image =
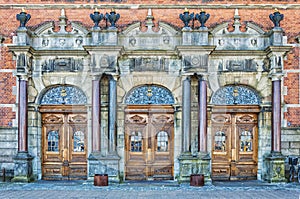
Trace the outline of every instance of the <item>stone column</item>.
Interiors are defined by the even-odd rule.
[[[272,122],[271,141],[271,152],[276,153],[281,153],[281,79],[279,78],[272,78]]]
[[[109,116],[108,121],[109,125],[108,144],[108,153],[111,154],[116,154],[116,136],[117,118],[117,82],[112,75],[109,79]]]
[[[182,153],[190,153],[191,151],[191,78],[188,76],[183,82],[183,92],[182,119]]]
[[[92,152],[95,153],[100,152],[101,150],[101,87],[100,89],[101,85],[100,82],[101,76],[94,76],[92,82]]]
[[[198,81],[198,154],[196,168],[193,169],[196,170],[198,174],[203,174],[205,178],[205,184],[211,184],[210,159],[211,161],[211,159],[208,152],[207,151],[207,83],[206,76],[202,75],[202,76]]]
[[[271,143],[271,152],[266,158],[265,166],[267,171],[265,178],[267,181],[272,183],[275,182],[284,182],[286,181],[285,176],[285,162],[284,164],[285,158],[286,157],[281,154],[281,80],[282,74],[274,73],[276,74],[272,74],[272,116]]]
[[[195,173],[194,169],[196,166],[198,157],[193,157],[191,153],[191,78],[192,77],[188,76],[183,80],[182,93],[182,151],[180,157],[178,158],[179,160],[180,168],[178,181],[181,182],[186,182],[190,180],[190,175],[194,173]]]
[[[14,182],[29,182],[34,180],[33,176],[31,175],[33,174],[32,161],[33,157],[29,155],[28,150],[28,115],[27,108],[28,102],[27,87],[28,81],[27,76],[19,76],[19,80],[18,101],[18,152],[14,159],[15,164],[14,169],[14,178],[11,180]]]
[[[201,152],[206,153],[207,151],[207,82],[202,78],[200,78],[198,82],[198,92],[199,90],[198,99],[198,143],[198,152]]]
[[[103,173],[103,171],[100,171],[99,167],[99,159],[101,156],[101,75],[95,75],[93,76],[92,85],[92,149],[90,154],[88,158],[89,164],[89,177],[94,177],[95,174]]]

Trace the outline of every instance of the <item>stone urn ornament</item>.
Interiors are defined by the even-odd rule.
[[[270,20],[274,23],[274,28],[280,27],[280,21],[282,21],[284,17],[284,15],[279,13],[278,9],[275,9],[274,13],[269,15]]]
[[[94,23],[94,28],[99,28],[99,23],[103,18],[104,17],[102,13],[101,15],[97,8],[95,8],[94,14],[90,14],[90,17]]]
[[[16,16],[16,18],[19,22],[20,20],[20,24],[19,28],[25,28],[26,23],[30,20],[31,16],[29,13],[28,15],[23,7],[19,15],[18,13]]]
[[[110,13],[111,14],[106,13],[105,17],[109,22],[109,23],[112,25],[108,28],[113,29],[117,27],[115,25],[116,23],[120,18],[120,14],[116,13],[114,9],[112,9]]]
[[[184,14],[180,14],[179,17],[183,22],[184,24],[184,28],[191,28],[189,27],[189,23],[193,18],[194,20],[194,13],[189,14],[189,11],[186,7],[183,13]]]
[[[199,27],[203,28],[206,27],[205,24],[208,19],[209,19],[210,15],[211,14],[206,14],[206,13],[202,8],[200,14],[196,14],[195,17],[200,23],[202,25]]]

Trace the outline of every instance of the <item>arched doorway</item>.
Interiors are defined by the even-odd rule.
[[[174,150],[174,110],[172,106],[174,103],[174,99],[170,91],[162,86],[154,85],[145,85],[134,88],[127,95],[125,102],[127,105],[125,112],[125,180],[161,180],[172,179],[174,178],[173,174],[174,160],[173,156]]]
[[[240,180],[255,179],[257,178],[258,132],[258,118],[260,98],[256,91],[247,86],[237,85],[230,85],[221,88],[214,93],[211,101],[213,105],[211,119],[212,152],[212,180]]]
[[[68,180],[87,179],[87,119],[86,108],[84,105],[88,101],[82,90],[74,86],[64,86],[58,85],[49,89],[48,89],[42,97],[40,101],[41,105],[39,109],[42,115],[42,176],[43,180]]]

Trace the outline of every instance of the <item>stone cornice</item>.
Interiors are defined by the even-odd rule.
[[[64,50],[60,49],[46,50],[35,50],[35,48],[32,52],[33,55],[36,56],[86,56],[89,54],[84,50]]]
[[[110,53],[116,53],[122,55],[124,52],[124,48],[123,46],[107,45],[100,45],[102,46],[98,45],[93,46],[95,45],[90,45],[88,46],[83,46],[83,47],[86,51],[93,52]]]
[[[33,54],[34,49],[30,46],[28,45],[8,45],[8,47],[10,50],[11,51],[15,53],[15,52],[20,53],[28,52],[32,54]]]
[[[209,54],[217,47],[215,46],[201,46],[203,45],[196,46],[192,45],[194,46],[188,45],[179,45],[181,46],[176,46],[176,50],[178,51],[179,55],[185,54],[185,53],[200,54],[207,53],[205,54]]]
[[[165,56],[163,57],[168,56],[175,56],[178,54],[174,51],[170,50],[126,50],[124,53],[125,55],[130,56]]]
[[[293,47],[294,46],[270,46],[265,49],[265,53],[270,57],[272,54],[273,53],[283,53],[283,56],[285,56],[285,54],[289,52]]]
[[[261,50],[216,50],[211,53],[212,56],[265,56],[266,54],[266,52]]]
[[[167,5],[159,4],[108,4],[103,3],[99,4],[0,4],[0,9],[23,9],[25,6],[27,10],[34,9],[63,9],[61,8],[68,9],[93,9],[97,6],[98,9],[112,9],[110,8],[118,9],[150,9],[148,8],[155,9],[182,9],[186,8],[191,9],[245,9],[265,9],[274,10],[275,8],[283,10],[290,9],[300,9],[300,4],[209,4],[195,5],[187,4],[175,5],[165,4]]]

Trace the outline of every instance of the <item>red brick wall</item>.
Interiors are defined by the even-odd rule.
[[[269,18],[269,14],[273,13],[273,9],[278,5],[278,7],[286,7],[287,9],[279,8],[280,12],[285,15],[281,25],[285,32],[284,34],[288,37],[288,43],[293,44],[297,43],[296,38],[300,33],[300,22],[297,18],[300,14],[300,1],[294,0],[283,0],[279,1],[269,0],[201,0],[203,1],[195,0],[25,0],[1,0],[0,5],[0,34],[5,37],[5,43],[12,43],[12,37],[15,33],[20,23],[16,19],[16,14],[20,13],[21,7],[26,7],[27,12],[31,14],[31,19],[27,25],[32,28],[46,21],[55,21],[57,26],[60,13],[60,9],[64,8],[69,21],[80,21],[88,28],[93,26],[92,19],[91,21],[88,14],[93,13],[93,7],[96,5],[101,13],[109,12],[111,7],[116,7],[116,11],[122,15],[117,24],[121,30],[126,28],[130,24],[137,21],[145,21],[147,13],[147,5],[154,7],[159,6],[152,9],[155,23],[162,21],[167,22],[179,28],[183,28],[183,24],[177,15],[183,12],[183,7],[189,7],[190,12],[199,13],[202,6],[211,16],[206,24],[209,28],[226,21],[232,23],[234,14],[235,6],[239,6],[239,14],[241,18],[241,22],[251,21],[259,25],[263,30],[268,31],[272,29],[273,25]],[[287,93],[284,97],[284,104],[299,104],[299,72],[288,73],[284,80],[284,84],[287,88]],[[1,78],[0,91],[0,98],[1,104],[14,104],[16,100],[15,96],[11,93],[16,81],[11,72],[0,73]],[[299,70],[299,48],[294,48],[287,56],[284,66],[286,70]],[[1,47],[0,69],[15,69],[15,64],[7,47]],[[299,108],[288,108],[286,113],[284,113],[284,119],[296,126],[300,126],[299,112]],[[11,108],[10,113],[5,115],[1,115],[1,118],[13,116]],[[168,5],[173,9],[162,9],[161,5]],[[0,108],[1,113],[7,111],[7,108]],[[7,125],[7,122],[0,122],[0,125]],[[103,20],[100,25],[104,28],[105,24]],[[199,22],[195,21],[195,27],[199,26]],[[144,9],[138,9],[138,3]],[[137,9],[129,9],[135,5]],[[198,8],[192,8],[193,5]],[[128,5],[125,9],[124,5]]]

